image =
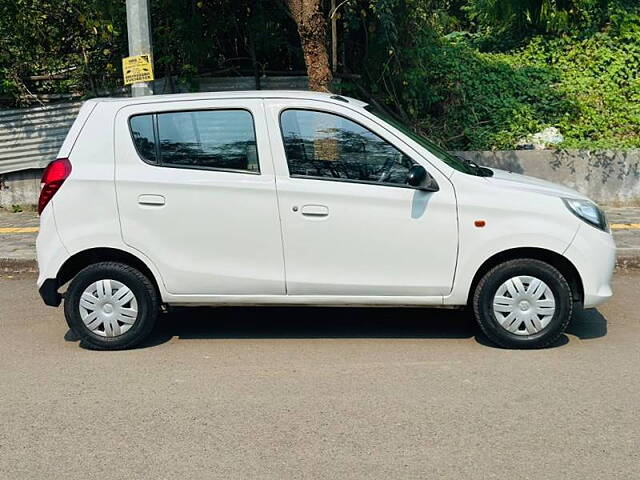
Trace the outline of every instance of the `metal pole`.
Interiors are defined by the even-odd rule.
[[[148,0],[126,0],[128,38],[129,50],[129,55],[133,56],[149,54],[153,65],[150,13]],[[136,96],[153,95],[153,82],[140,82],[132,84],[132,96]]]

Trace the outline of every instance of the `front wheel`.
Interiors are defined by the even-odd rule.
[[[533,259],[519,259],[505,262],[498,265],[485,274],[478,284],[473,297],[473,307],[476,318],[482,330],[490,340],[502,347],[523,349],[542,348],[548,346],[557,340],[566,328],[572,315],[573,301],[571,289],[563,275],[554,267],[542,261]]]
[[[159,308],[158,296],[155,288],[148,278],[135,268],[118,262],[101,262],[87,267],[80,271],[72,281],[65,295],[64,313],[69,327],[81,340],[82,344],[93,349],[108,350],[116,350],[134,347],[144,340],[153,329]]]

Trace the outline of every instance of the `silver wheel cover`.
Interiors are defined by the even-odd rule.
[[[502,327],[509,332],[518,335],[531,335],[539,332],[548,326],[555,312],[555,299],[552,291],[544,282],[534,276],[515,276],[506,281],[497,289],[493,301],[493,310],[495,318]]]
[[[137,300],[131,289],[122,283],[111,279],[97,281],[89,285],[82,294],[79,305],[80,316],[87,328],[93,333],[105,337],[116,337],[125,333],[135,324],[138,316],[138,305]]]

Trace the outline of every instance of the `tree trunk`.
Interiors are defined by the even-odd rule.
[[[330,92],[332,77],[329,61],[329,57],[325,41],[327,24],[323,14],[320,8],[321,0],[285,0],[296,23],[304,56],[309,82],[309,89],[315,91]]]

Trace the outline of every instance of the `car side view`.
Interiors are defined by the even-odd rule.
[[[342,96],[308,92],[255,91],[188,94],[90,100],[85,102],[57,157],[44,171],[39,207],[41,226],[37,241],[40,293],[46,305],[59,306],[64,297],[64,313],[69,326],[87,346],[99,349],[123,349],[135,346],[149,336],[162,305],[290,305],[471,307],[482,330],[497,345],[512,348],[539,348],[551,344],[563,333],[575,309],[594,307],[612,296],[610,282],[615,262],[615,246],[604,215],[595,204],[574,190],[514,173],[478,166],[448,153],[366,103]]]

